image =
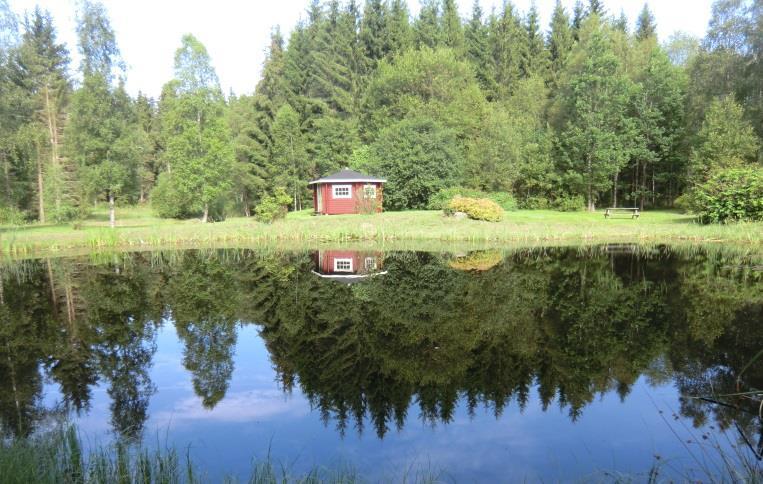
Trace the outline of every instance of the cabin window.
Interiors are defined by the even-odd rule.
[[[365,185],[364,188],[364,198],[369,199],[376,199],[377,195],[376,194],[376,186],[374,185]]]
[[[353,262],[351,258],[334,259],[334,272],[353,272]]]
[[[351,192],[351,185],[333,185],[332,188],[333,198],[338,199],[348,199],[352,197]]]
[[[365,270],[368,271],[376,270],[377,268],[376,258],[374,257],[366,257],[365,260],[364,267],[365,265]]]

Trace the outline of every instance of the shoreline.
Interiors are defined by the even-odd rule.
[[[732,245],[763,253],[763,223],[740,223],[725,225],[698,225],[690,216],[671,211],[647,211],[638,219],[621,218],[605,219],[602,212],[557,212],[541,210],[523,210],[506,213],[501,223],[452,219],[437,211],[388,212],[370,215],[312,216],[309,211],[293,212],[285,219],[269,225],[257,222],[252,218],[236,217],[220,222],[202,224],[197,220],[170,220],[154,218],[145,207],[121,209],[116,229],[109,229],[103,211],[97,211],[76,230],[71,224],[0,227],[0,257],[20,258],[100,251],[125,251],[210,248],[310,249],[338,245],[357,245],[369,248],[440,250],[451,248],[493,249],[568,245],[589,246],[612,243],[648,245]]]

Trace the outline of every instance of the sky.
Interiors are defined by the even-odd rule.
[[[305,18],[308,0],[280,0],[274,1],[252,0],[220,0],[210,1],[188,0],[102,0],[109,13],[123,59],[127,66],[127,89],[134,96],[140,91],[157,98],[163,84],[172,78],[173,57],[183,34],[192,33],[207,47],[217,72],[224,92],[243,94],[252,92],[259,78],[272,27],[278,25],[287,38],[290,30],[299,20]],[[673,32],[682,31],[701,38],[704,34],[710,15],[712,0],[650,0],[649,5],[656,18],[659,38],[665,41]],[[70,47],[74,69],[80,64],[76,49],[75,23],[77,0],[9,0],[10,8],[20,15],[38,5],[50,11],[54,18],[60,39]],[[623,10],[633,24],[644,3],[644,0],[605,0],[607,12],[617,15]],[[545,31],[548,25],[555,0],[535,0]],[[472,0],[457,0],[462,17],[467,18],[471,11]],[[502,0],[480,0],[484,11],[502,5]],[[525,13],[533,0],[514,0],[514,4]],[[413,15],[419,10],[418,0],[408,0]],[[563,4],[571,13],[575,0],[562,0]]]

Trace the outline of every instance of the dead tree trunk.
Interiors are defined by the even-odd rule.
[[[115,198],[113,192],[109,191],[108,199],[109,203],[109,222],[110,228],[115,228]]]

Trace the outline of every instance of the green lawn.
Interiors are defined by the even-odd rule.
[[[0,227],[0,253],[7,255],[33,255],[43,253],[112,248],[125,249],[140,248],[244,246],[253,245],[308,247],[326,243],[351,243],[380,244],[412,248],[459,243],[490,245],[533,245],[594,244],[611,242],[658,243],[726,243],[758,246],[763,245],[763,223],[748,223],[703,226],[695,223],[690,216],[670,211],[646,211],[635,221],[626,216],[606,220],[601,212],[558,212],[542,210],[507,212],[502,222],[494,223],[450,218],[437,211],[390,212],[368,215],[313,216],[309,210],[289,214],[287,218],[270,225],[261,224],[251,218],[235,217],[222,222],[203,224],[198,220],[172,220],[156,218],[146,206],[118,209],[116,230],[109,229],[106,209],[99,209],[76,230],[72,224],[58,225],[31,225],[19,227]]]

